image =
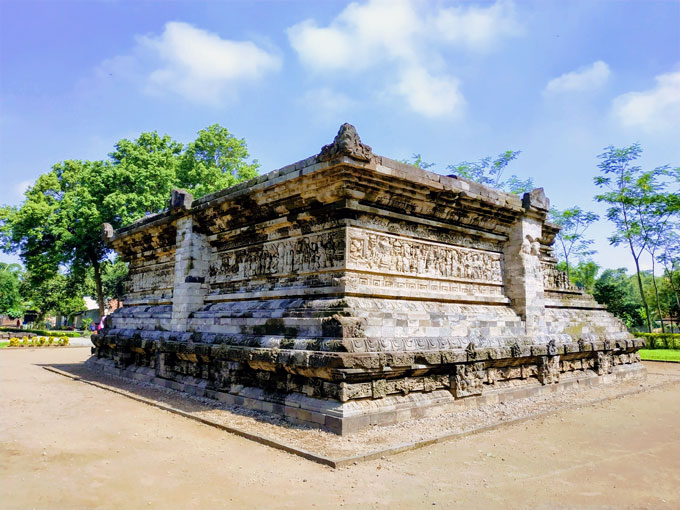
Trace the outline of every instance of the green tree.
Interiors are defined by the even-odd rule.
[[[186,189],[197,197],[230,187],[244,180],[248,180],[257,176],[259,165],[256,160],[250,163],[246,161],[249,156],[245,140],[236,138],[224,127],[214,124],[199,132],[196,140],[188,145],[180,161],[177,176],[177,182],[178,186]]]
[[[433,163],[425,162],[421,154],[417,153],[418,154],[414,154],[410,160],[408,159],[401,160],[402,163],[409,164],[421,169],[427,169],[436,165]]]
[[[644,247],[651,257],[652,265],[652,276],[656,271],[656,265],[658,253],[664,251],[665,245],[668,241],[680,208],[680,190],[677,185],[679,181],[680,169],[671,169],[667,165],[642,174],[637,180],[636,185],[638,198],[635,203],[640,221],[641,234],[644,238]],[[656,277],[652,278],[657,313],[661,324],[662,332],[665,332],[664,317]],[[667,178],[675,176],[674,182]]]
[[[448,165],[446,169],[453,171],[453,175],[458,175],[482,184],[509,192],[515,194],[521,194],[530,191],[535,187],[531,178],[523,180],[515,175],[511,175],[506,181],[502,179],[503,174],[508,164],[517,158],[521,151],[512,151],[508,150],[500,154],[494,159],[490,157],[486,157],[476,162],[462,162],[456,165]]]
[[[56,278],[65,267],[69,277],[83,282],[91,270],[100,314],[104,313],[105,296],[103,268],[111,252],[100,238],[100,227],[105,221],[118,229],[148,214],[158,212],[166,208],[171,189],[183,186],[199,196],[256,175],[257,162],[246,163],[247,151],[244,141],[235,138],[217,124],[199,132],[197,139],[186,148],[166,135],[161,136],[156,133],[143,133],[135,140],[120,139],[107,161],[65,161],[54,166],[51,171],[40,176],[34,185],[27,190],[24,203],[19,207],[4,207],[0,209],[0,242],[4,251],[20,254],[27,271],[35,278],[46,280]]]
[[[671,295],[671,300],[675,303],[670,307],[676,311],[677,322],[680,322],[680,225],[680,221],[670,227],[665,233],[660,252],[656,259],[664,266],[664,277]]]
[[[97,198],[92,195],[87,185],[88,179],[102,167],[101,163],[66,161],[53,167],[51,171],[40,176],[34,185],[26,191],[24,204],[18,208],[4,208],[0,214],[0,231],[5,249],[20,254],[26,268],[34,281],[49,280],[57,275],[61,266],[71,267],[76,272],[101,258],[102,250],[90,240],[98,236],[97,231],[101,218],[97,210]]]
[[[596,252],[589,247],[593,244],[593,239],[586,239],[584,234],[591,224],[599,219],[598,215],[592,212],[582,210],[579,206],[575,206],[571,208],[563,210],[552,208],[550,212],[550,218],[552,222],[560,226],[560,231],[556,234],[556,238],[559,244],[558,258],[564,259],[565,265],[565,269],[568,276],[570,273],[570,268],[569,259],[572,255],[578,258],[586,257]]]
[[[125,283],[128,273],[128,264],[119,258],[117,258],[112,262],[108,262],[104,267],[102,279],[105,294],[108,298],[112,298],[122,300],[125,294],[126,294]]]
[[[95,195],[101,199],[101,217],[116,228],[127,225],[147,214],[159,212],[165,208],[172,189],[177,185],[177,173],[183,148],[181,144],[173,140],[167,135],[160,136],[157,132],[143,133],[135,140],[123,139],[116,143],[100,175],[89,184]]]
[[[572,283],[573,283],[579,288],[592,295],[599,270],[602,268],[592,260],[583,261],[582,259],[576,266],[572,266],[569,276]],[[566,272],[566,261],[561,261],[557,264],[557,268]]]
[[[106,260],[102,262],[102,279],[103,293],[106,299],[115,299],[122,300],[126,293],[125,283],[128,272],[128,264],[121,259],[117,257],[112,260]],[[85,281],[85,293],[88,295],[96,295],[96,289],[93,275],[90,271]]]
[[[643,183],[648,182],[648,173],[643,172],[642,167],[631,164],[640,157],[642,150],[638,143],[624,148],[607,147],[604,152],[598,156],[602,161],[598,166],[604,175],[595,177],[594,182],[598,187],[606,189],[604,193],[596,195],[595,200],[608,204],[607,217],[615,226],[615,233],[609,237],[610,243],[615,246],[626,243],[634,260],[640,296],[644,309],[648,330],[652,331],[649,307],[644,293],[640,271],[640,257],[647,248],[649,238],[645,231],[644,224],[656,206],[656,202],[649,199],[643,188]],[[659,173],[664,166],[650,172],[654,174]]]
[[[57,273],[48,278],[40,275],[35,275],[28,272],[22,283],[21,291],[26,300],[26,307],[37,312],[37,322],[42,322],[48,314],[57,314],[70,318],[75,314],[86,310],[83,294],[84,292],[83,281],[71,276]]]
[[[0,262],[0,315],[7,315],[12,318],[18,318],[22,316],[24,308],[23,305],[23,299],[20,290],[23,273],[21,266],[18,264],[9,264]]]
[[[634,286],[623,267],[619,269],[606,269],[594,284],[593,295],[597,302],[607,306],[607,310],[622,320],[630,330],[644,326],[645,320],[641,311],[645,312]]]

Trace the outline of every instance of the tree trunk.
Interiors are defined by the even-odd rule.
[[[652,329],[649,314],[649,309],[644,293],[640,273],[639,263],[638,259],[635,255],[635,253],[631,242],[630,248],[633,254],[634,259],[636,267],[636,272],[639,290],[646,314],[646,319],[649,333],[652,333]]]
[[[680,324],[680,305],[679,290],[675,286],[673,279],[673,273],[668,270],[667,266],[664,267],[666,277],[673,292],[676,302],[678,312],[676,316],[676,325]],[[673,324],[671,321],[671,332],[673,332]],[[671,315],[672,318],[672,312]]]
[[[655,292],[656,305],[657,311],[659,315],[659,319],[661,324],[662,333],[665,333],[665,328],[663,319],[663,315],[660,306],[658,289],[654,272],[655,270],[655,266],[654,257],[652,253],[652,276],[653,284]]]
[[[670,286],[674,294],[675,299],[679,310],[680,310],[680,304],[679,291],[675,286],[673,280],[673,273],[666,268],[665,269],[665,273],[667,278],[669,282],[669,286]]]
[[[101,266],[99,262],[95,257],[91,257],[91,262],[93,267],[96,292],[96,297],[98,305],[100,317],[103,317],[105,313],[105,308],[103,290],[101,275]]]

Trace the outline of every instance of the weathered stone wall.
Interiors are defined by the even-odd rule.
[[[197,200],[181,190],[174,192],[168,210],[117,232],[104,228],[108,242],[130,263],[129,293],[124,308],[114,313],[109,328],[92,339],[96,346],[92,365],[253,408],[284,414],[294,421],[318,424],[343,433],[372,424],[393,422],[434,412],[461,398],[513,394],[518,388],[535,389],[560,382],[583,380],[608,381],[606,374],[640,374],[636,352],[643,343],[626,332],[624,325],[572,285],[556,268],[551,246],[557,229],[545,221],[550,202],[539,189],[521,198],[459,178],[430,173],[371,153],[349,125],[344,125],[335,140],[316,156],[253,180]]]

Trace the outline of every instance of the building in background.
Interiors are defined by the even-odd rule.
[[[74,315],[71,318],[63,316],[55,316],[54,327],[57,329],[68,329],[66,328],[83,329],[83,322],[94,322],[98,321],[100,317],[99,308],[96,300],[89,296],[84,296],[84,300],[87,310]],[[105,302],[105,315],[108,315],[123,306],[123,302],[116,299],[110,299]],[[87,321],[88,318],[92,321]]]

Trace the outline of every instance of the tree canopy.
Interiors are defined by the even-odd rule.
[[[627,245],[635,264],[639,292],[645,311],[645,317],[649,332],[652,330],[650,311],[644,291],[640,268],[640,258],[645,251],[650,252],[653,266],[656,259],[656,253],[667,236],[657,235],[679,212],[680,191],[677,187],[679,170],[665,165],[646,172],[634,162],[642,155],[642,149],[638,143],[624,148],[607,147],[598,157],[602,160],[598,166],[603,174],[594,178],[594,183],[604,191],[594,197],[597,201],[607,204],[607,219],[615,226],[615,231],[608,239],[613,246]],[[674,185],[674,189],[668,190],[669,185]]]
[[[515,194],[521,194],[530,191],[535,187],[531,178],[524,180],[513,174],[508,179],[502,180],[503,173],[508,164],[517,158],[521,151],[514,151],[508,150],[498,155],[495,159],[489,156],[475,162],[462,162],[455,165],[448,165],[447,169],[455,174],[494,188],[500,189]]]
[[[23,300],[20,290],[23,273],[21,266],[18,264],[9,264],[0,262],[0,315],[7,315],[13,318],[21,317],[23,310]]]
[[[172,188],[185,188],[198,197],[257,175],[258,161],[246,162],[249,156],[245,141],[234,137],[228,130],[218,125],[212,125],[198,133],[197,139],[185,147],[167,135],[160,136],[157,132],[143,133],[135,140],[124,139],[116,143],[107,160],[97,161],[68,160],[54,165],[50,171],[40,176],[25,194],[25,201],[18,207],[0,207],[0,242],[4,251],[19,254],[32,279],[54,280],[61,274],[82,282],[91,271],[100,313],[104,312],[105,292],[102,267],[109,259],[110,251],[100,238],[100,225],[106,221],[118,229],[148,214],[161,211],[166,207]]]
[[[554,207],[550,211],[550,220],[559,226],[560,230],[556,235],[556,240],[559,248],[557,252],[558,257],[564,260],[565,264],[565,270],[569,276],[570,270],[569,259],[571,255],[581,259],[595,253],[590,247],[594,241],[585,237],[585,232],[589,227],[593,223],[599,219],[598,215],[592,212],[582,210],[579,206],[575,206],[564,210],[560,210]]]

